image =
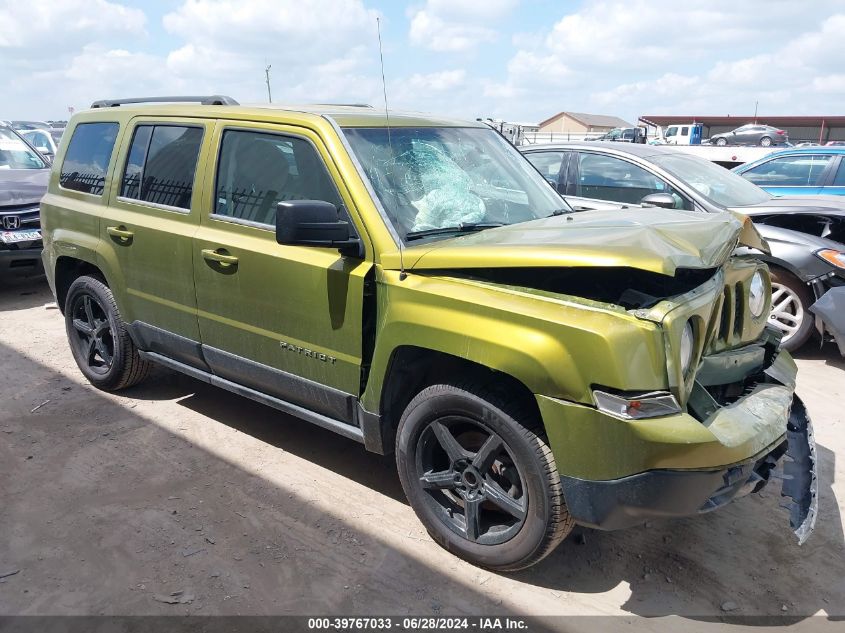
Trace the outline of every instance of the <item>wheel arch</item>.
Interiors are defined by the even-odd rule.
[[[403,344],[392,351],[383,382],[379,402],[379,408],[382,442],[385,452],[392,452],[397,428],[402,414],[409,403],[420,391],[434,384],[451,384],[459,382],[463,385],[469,380],[488,389],[492,386],[507,392],[509,397],[522,402],[541,425],[542,419],[534,394],[523,382],[511,375],[468,359],[432,349]]]
[[[54,269],[55,289],[58,308],[64,315],[65,303],[68,291],[70,287],[76,279],[82,276],[91,276],[99,280],[107,286],[111,286],[110,285],[104,273],[97,265],[86,260],[64,255],[57,257]]]

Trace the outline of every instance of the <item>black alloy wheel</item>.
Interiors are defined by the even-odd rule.
[[[70,316],[74,334],[71,339],[75,357],[82,360],[93,374],[106,375],[112,367],[114,361],[115,349],[117,344],[114,329],[104,308],[94,294],[80,293],[75,296],[70,309]]]
[[[80,370],[93,385],[104,390],[115,391],[134,385],[143,380],[149,373],[151,363],[141,358],[122,318],[111,290],[102,280],[91,276],[80,276],[71,284],[64,302],[64,312],[66,331],[73,356]]]
[[[471,420],[456,416],[433,421],[419,436],[416,452],[416,470],[421,487],[425,490],[425,501],[450,530],[472,542],[488,545],[500,544],[512,538],[522,527],[528,508],[528,501],[522,476],[507,445],[498,435]]]
[[[403,489],[416,514],[434,540],[444,548],[474,564],[499,571],[515,571],[533,565],[553,551],[575,525],[563,497],[561,479],[534,401],[507,382],[479,385],[469,381],[461,384],[437,384],[424,388],[408,404],[399,422],[396,441],[396,461]]]

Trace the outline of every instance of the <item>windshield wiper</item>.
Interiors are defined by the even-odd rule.
[[[587,208],[581,208],[572,206],[572,207],[557,209],[551,212],[547,217],[552,217],[564,215],[581,211]]]
[[[428,229],[410,232],[406,234],[405,239],[409,241],[435,235],[454,233],[479,231],[490,228],[494,228],[504,226],[504,224],[491,222],[487,223],[481,222],[479,223],[464,223],[454,226]]]

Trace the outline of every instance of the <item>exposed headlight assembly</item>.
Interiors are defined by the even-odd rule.
[[[766,285],[761,272],[758,271],[754,273],[749,286],[749,295],[748,300],[751,313],[754,318],[758,318],[762,315],[766,302]]]
[[[627,420],[635,420],[665,416],[679,413],[681,409],[677,401],[673,395],[663,391],[659,391],[625,397],[594,389],[593,394],[598,410],[615,417]]]

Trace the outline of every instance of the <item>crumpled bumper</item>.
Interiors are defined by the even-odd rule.
[[[787,442],[788,446],[781,476],[783,480],[781,495],[786,499],[784,506],[790,511],[790,524],[798,539],[799,544],[803,544],[814,530],[818,509],[818,484],[816,447],[812,425],[803,402],[796,396],[793,401],[787,426]]]
[[[826,331],[830,332],[837,344],[841,355],[845,356],[845,286],[837,286],[829,289],[808,309],[817,316],[816,325],[822,335]]]
[[[815,526],[818,504],[817,464],[812,425],[803,402],[794,393],[795,366],[788,354],[781,352],[766,371],[770,382],[760,384],[753,392],[732,405],[721,408],[705,421],[708,431],[716,435],[723,446],[752,446],[755,441],[758,447],[749,457],[725,466],[689,468],[658,468],[615,479],[595,480],[562,475],[561,479],[568,508],[574,519],[581,524],[598,529],[613,530],[632,526],[650,518],[683,517],[714,511],[735,499],[760,490],[773,478],[782,480],[783,505],[789,512],[790,524],[800,544],[806,541]]]

